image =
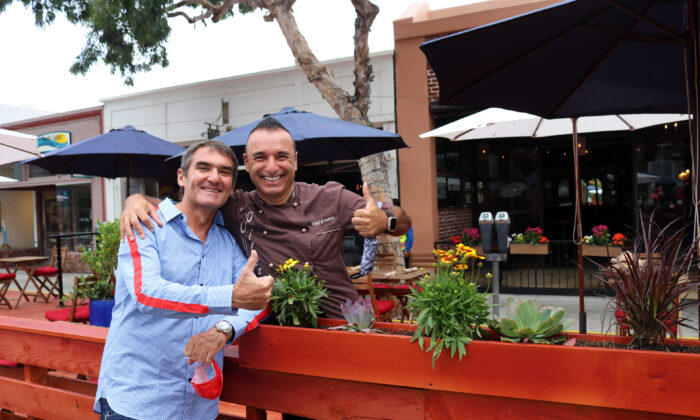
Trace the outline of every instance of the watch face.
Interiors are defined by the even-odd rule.
[[[228,322],[224,321],[218,321],[215,326],[218,331],[226,332],[228,334],[231,330],[232,332],[232,327]]]
[[[397,219],[394,217],[390,217],[388,221],[388,229],[389,231],[393,231],[396,230],[397,223]]]

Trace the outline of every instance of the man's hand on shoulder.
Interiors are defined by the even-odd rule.
[[[232,307],[249,310],[259,310],[266,307],[270,299],[274,280],[272,276],[268,276],[258,277],[253,273],[258,259],[257,252],[253,249],[248,261],[234,287],[232,299]]]
[[[192,336],[185,347],[184,354],[188,359],[189,364],[196,362],[210,365],[214,357],[219,351],[225,347],[227,341],[227,337],[224,333],[217,331],[215,327],[213,327],[202,333]]]
[[[372,238],[386,231],[388,216],[377,205],[376,201],[372,196],[370,192],[367,183],[363,183],[363,194],[366,204],[365,208],[356,210],[351,221],[356,231],[362,236],[368,238]]]
[[[146,238],[140,223],[143,223],[152,233],[154,229],[151,220],[152,219],[160,226],[164,225],[158,216],[155,205],[160,201],[158,199],[140,194],[135,194],[128,197],[124,204],[124,208],[120,216],[120,228],[122,240],[126,237],[130,241],[134,239],[133,231],[135,229],[141,239]]]

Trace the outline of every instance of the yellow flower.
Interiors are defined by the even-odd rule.
[[[485,276],[488,279],[492,279],[493,276],[492,273],[486,273]]]
[[[305,262],[304,265],[304,270],[307,270],[307,272],[310,268],[310,266],[308,262]]]

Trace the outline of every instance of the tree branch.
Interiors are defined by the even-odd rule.
[[[368,0],[351,0],[357,14],[355,22],[354,49],[355,80],[354,81],[356,104],[362,113],[367,115],[370,103],[370,85],[374,77],[372,66],[370,65],[368,39],[369,32],[375,18],[379,12],[379,8]]]
[[[343,120],[351,121],[365,125],[369,125],[369,121],[366,115],[355,104],[355,100],[337,84],[334,77],[312,52],[307,42],[300,32],[291,10],[294,0],[263,0],[264,7],[270,12],[270,18],[277,20],[279,26],[292,52],[307,78],[317,89],[321,95],[329,104],[339,116]]]

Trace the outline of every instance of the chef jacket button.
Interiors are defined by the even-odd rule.
[[[260,208],[258,211],[259,214],[262,214],[263,212],[262,208],[261,210]]]
[[[239,211],[242,212],[245,210],[244,207],[240,207]]]
[[[269,268],[273,268],[274,266],[274,264],[273,263],[269,263]]]
[[[303,228],[301,229],[302,233],[304,233],[308,230],[305,228]]]
[[[263,235],[267,235],[268,233],[265,229],[263,232]]]
[[[295,202],[293,203],[293,207],[297,208],[296,207],[299,205],[297,204],[299,203]]]

